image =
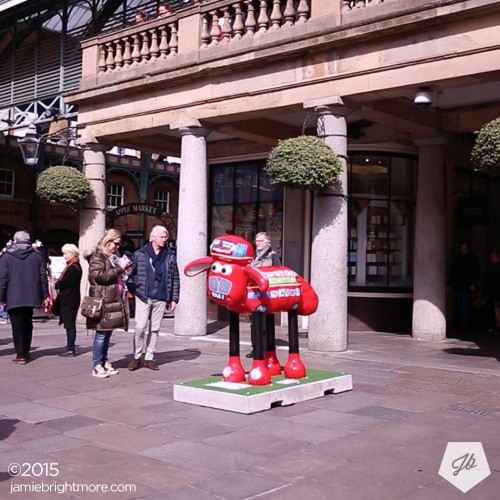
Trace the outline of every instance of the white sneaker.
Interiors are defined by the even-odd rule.
[[[103,365],[96,365],[93,370],[92,375],[92,376],[100,378],[108,378],[109,376],[108,372],[101,366]]]
[[[106,362],[104,366],[105,373],[106,373],[109,375],[115,375],[119,373],[119,371],[113,367],[111,363],[107,362]]]

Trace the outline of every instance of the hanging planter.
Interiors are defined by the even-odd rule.
[[[471,152],[471,159],[475,168],[490,174],[496,175],[500,175],[500,117],[487,123],[477,132],[476,140]]]
[[[40,197],[55,203],[74,205],[79,203],[89,196],[92,190],[89,181],[81,171],[76,168],[68,166],[53,166],[45,170],[38,176],[36,192]]]
[[[304,135],[280,141],[272,150],[266,164],[266,171],[270,177],[271,183],[298,189],[322,189],[330,187],[338,181],[342,168],[342,162],[330,147],[317,137]]]

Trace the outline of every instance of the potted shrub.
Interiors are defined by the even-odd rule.
[[[477,133],[476,140],[471,153],[471,157],[474,167],[490,174],[499,175],[500,173],[500,117],[486,123]]]
[[[73,205],[79,203],[89,196],[91,192],[91,187],[89,181],[81,171],[74,167],[68,166],[52,166],[42,172],[38,177],[36,191],[39,196],[52,202],[57,203]]]
[[[317,137],[304,135],[280,141],[272,150],[266,164],[266,171],[270,177],[271,183],[299,189],[322,189],[330,187],[337,181],[342,170],[342,162],[330,147]]]

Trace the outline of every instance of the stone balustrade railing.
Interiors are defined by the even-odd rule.
[[[110,40],[105,40],[99,43],[99,52],[98,73],[100,74],[121,69],[175,55],[178,50],[177,20],[173,16],[161,20],[142,24],[133,31],[129,29],[120,34],[116,33],[114,37],[106,36]]]
[[[307,0],[296,1],[292,0],[261,0],[256,2],[252,0],[245,0],[226,5],[201,14],[202,21],[201,46],[205,47],[222,43],[227,43],[233,40],[237,40],[245,36],[251,37],[257,34],[261,35],[270,30],[275,30],[307,22],[310,16],[310,6]]]
[[[179,51],[183,41],[184,50],[201,49],[235,42],[244,38],[260,37],[277,31],[306,23],[313,17],[336,12],[345,16],[350,12],[385,2],[382,0],[217,0],[181,10],[171,16],[154,20],[94,39],[88,40],[83,43],[84,50],[92,46],[97,52],[97,73],[101,74],[119,71],[127,68],[174,57]],[[84,65],[90,63],[84,52]],[[83,72],[88,74],[96,71],[88,67],[88,72]]]

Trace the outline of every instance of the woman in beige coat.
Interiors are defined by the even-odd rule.
[[[89,262],[89,296],[103,298],[103,312],[99,319],[93,319],[87,318],[87,328],[95,330],[93,345],[93,368],[92,375],[99,378],[105,378],[118,373],[108,360],[108,351],[111,334],[115,328],[128,328],[128,307],[125,295],[125,289],[123,281],[124,274],[130,266],[130,260],[119,257],[119,249],[122,240],[121,233],[115,229],[108,229],[104,235],[97,247],[86,253],[85,257]]]

